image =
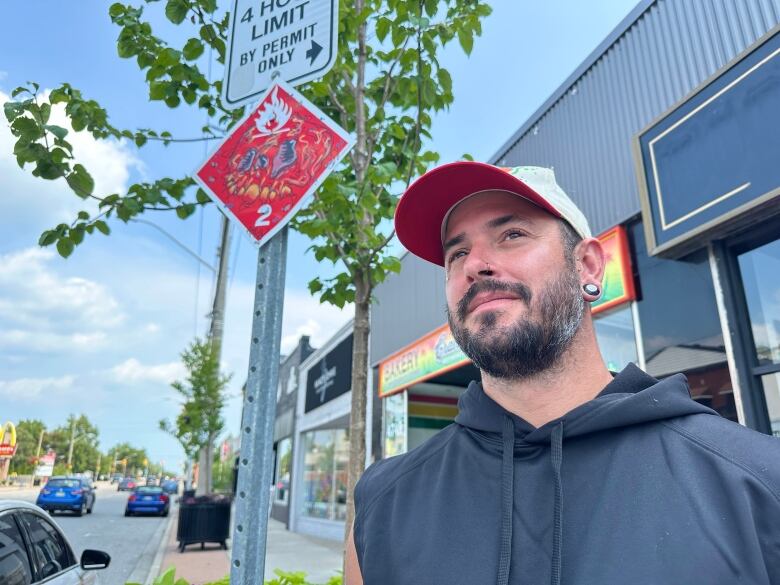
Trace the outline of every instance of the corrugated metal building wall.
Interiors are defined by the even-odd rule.
[[[631,145],[632,137],[780,22],[780,0],[643,0],[491,159],[493,163],[511,166],[523,164],[554,167],[558,181],[587,215],[595,235],[637,214],[640,209]],[[372,308],[372,336],[370,346],[370,361],[372,365],[444,323],[444,282],[442,270],[407,253],[402,260],[402,274],[392,275],[376,291],[377,303]]]
[[[615,30],[495,155],[491,162],[504,165],[533,165],[553,167],[559,182],[589,218],[594,233],[599,233],[638,213],[640,208],[630,141],[636,134],[780,22],[780,0],[645,0],[638,5]]]

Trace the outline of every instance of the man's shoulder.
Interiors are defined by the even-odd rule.
[[[460,427],[456,424],[452,424],[442,430],[419,446],[406,453],[375,462],[365,471],[356,486],[355,491],[355,501],[358,514],[370,507],[371,503],[405,477],[416,472],[421,472],[424,464],[439,453],[447,446]]]
[[[780,439],[761,433],[719,416],[705,415],[693,415],[667,421],[666,425],[695,444],[702,450],[710,453],[725,463],[741,469],[753,476],[766,486],[780,501]]]

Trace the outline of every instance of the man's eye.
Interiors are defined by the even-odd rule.
[[[504,238],[507,239],[516,239],[524,236],[525,235],[522,231],[516,230],[510,230],[505,233]]]
[[[448,259],[448,263],[450,264],[456,260],[457,260],[465,255],[465,250],[457,250],[450,255]]]

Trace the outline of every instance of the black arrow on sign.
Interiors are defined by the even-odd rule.
[[[312,65],[321,51],[324,48],[313,40],[312,39],[310,49],[306,51],[305,56],[310,59],[310,65]]]

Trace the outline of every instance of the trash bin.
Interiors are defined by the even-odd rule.
[[[183,552],[187,545],[200,543],[202,550],[207,542],[220,544],[222,548],[227,549],[226,541],[229,535],[231,506],[231,498],[220,496],[204,496],[197,498],[193,497],[183,498],[180,503],[178,518],[177,539],[179,543],[179,551]]]

